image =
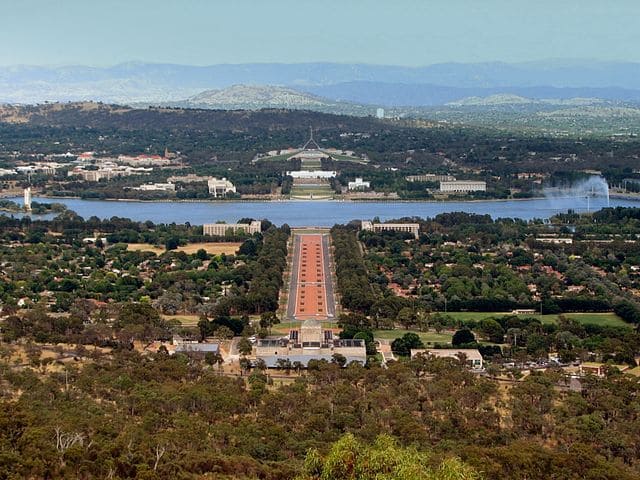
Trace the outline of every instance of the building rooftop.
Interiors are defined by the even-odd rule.
[[[192,352],[196,352],[203,353],[210,352],[217,353],[219,350],[219,343],[195,343],[185,342],[176,344],[175,352],[185,352],[187,353]]]
[[[468,360],[483,360],[479,350],[475,349],[411,349],[411,357],[415,356],[419,354],[425,354],[432,355],[438,357],[452,357],[456,356],[460,354],[464,354]]]

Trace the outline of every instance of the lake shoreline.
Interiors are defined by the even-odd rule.
[[[298,203],[302,202],[325,203],[352,203],[365,204],[372,203],[425,204],[470,203],[503,202],[515,202],[539,200],[544,200],[549,197],[540,196],[525,198],[501,198],[473,199],[455,198],[438,200],[430,199],[413,199],[381,198],[331,199],[326,198],[318,199],[294,198],[270,199],[250,199],[246,198],[232,199],[138,199],[116,198],[83,198],[79,196],[53,196],[37,193],[37,197],[55,201],[56,199],[65,200],[79,200],[93,202],[119,202],[142,203],[154,204],[155,203],[166,203],[187,204],[191,203],[204,204],[259,203],[274,203],[278,204],[290,202]],[[0,196],[0,198],[15,199],[15,195]],[[564,198],[568,199],[577,197],[553,197],[556,198]]]
[[[84,218],[96,217],[103,218],[116,217],[158,223],[175,223],[206,224],[220,221],[234,223],[243,218],[268,219],[277,225],[286,224],[293,226],[317,226],[330,227],[336,224],[345,224],[355,220],[379,219],[383,221],[409,221],[414,218],[433,218],[439,214],[461,212],[476,215],[489,215],[492,219],[509,218],[527,220],[546,220],[557,214],[572,211],[579,213],[593,212],[609,206],[640,207],[640,200],[611,199],[610,203],[603,197],[588,199],[583,198],[505,199],[457,201],[335,201],[293,200],[271,201],[246,200],[210,201],[205,200],[189,201],[152,201],[117,199],[104,200],[52,197],[35,197],[32,201],[42,203],[59,203]],[[14,201],[21,203],[21,197],[14,197]],[[19,212],[12,215],[23,216]]]

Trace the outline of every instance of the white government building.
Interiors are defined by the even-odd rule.
[[[478,191],[486,191],[486,181],[464,180],[459,180],[457,181],[440,181],[440,192],[445,193],[466,193]]]
[[[416,239],[419,237],[419,223],[374,223],[370,221],[366,221],[362,220],[361,223],[361,229],[364,230],[377,232],[384,231],[396,231],[405,232],[413,234]]]
[[[287,171],[286,175],[291,177],[295,179],[329,179],[337,176],[337,171],[311,170],[301,170],[299,171]]]
[[[433,174],[429,173],[427,174],[410,175],[404,178],[410,182],[449,182],[456,181],[456,177],[448,174]]]
[[[356,177],[355,181],[349,181],[348,184],[348,189],[351,190],[358,190],[369,189],[370,187],[370,182],[368,181],[363,181],[363,178],[359,177]]]
[[[160,191],[175,192],[175,184],[168,182],[170,183],[155,183],[143,184],[138,187],[134,187],[133,190],[146,191]]]
[[[249,235],[261,232],[261,221],[253,221],[249,224],[229,224],[225,223],[203,224],[203,234],[213,236],[224,236],[228,233],[236,233],[243,232]]]
[[[225,178],[220,179],[213,177],[207,180],[208,187],[209,193],[213,195],[214,197],[223,196],[229,193],[236,193],[236,189],[235,185]]]

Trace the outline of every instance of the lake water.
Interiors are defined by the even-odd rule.
[[[377,216],[383,221],[396,218],[414,216],[425,218],[434,216],[440,213],[460,211],[479,214],[488,214],[495,218],[547,219],[554,214],[572,209],[579,212],[593,211],[607,206],[606,198],[575,198],[563,198],[498,201],[456,202],[356,202],[322,201],[228,202],[143,202],[34,198],[34,201],[45,203],[56,202],[62,203],[85,219],[94,216],[101,218],[124,217],[140,221],[150,220],[155,223],[182,223],[201,224],[222,221],[233,223],[242,218],[268,219],[278,225],[286,223],[292,226],[330,226],[358,219],[371,219]],[[625,199],[611,199],[610,207],[625,206],[640,207],[640,201]],[[22,203],[22,198],[13,198],[18,203]]]

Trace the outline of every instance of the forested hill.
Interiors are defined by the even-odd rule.
[[[28,159],[29,155],[89,151],[103,152],[116,155],[143,152],[161,154],[166,150],[179,151],[189,164],[234,163],[245,165],[258,154],[272,150],[301,146],[307,141],[311,126],[320,145],[367,155],[373,164],[401,169],[400,176],[439,169],[456,173],[457,166],[479,170],[498,176],[521,172],[574,172],[581,169],[599,169],[609,178],[619,181],[629,175],[622,170],[637,168],[638,142],[637,138],[577,138],[519,134],[494,129],[412,120],[381,120],[371,117],[358,117],[301,110],[270,109],[254,111],[164,108],[143,109],[89,102],[85,103],[50,104],[32,106],[0,105],[0,159],[10,163],[18,151]],[[364,171],[359,167],[350,176],[362,175]],[[367,174],[372,175],[377,167],[372,166]]]
[[[223,131],[278,130],[312,126],[316,129],[331,128],[339,128],[354,131],[368,131],[386,128],[383,123],[376,119],[322,113],[302,110],[268,109],[256,111],[164,108],[139,109],[122,106],[90,103],[48,104],[32,106],[0,106],[0,122],[23,123],[40,126],[69,127],[86,127],[99,129],[154,130],[189,129],[215,131]]]

